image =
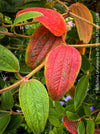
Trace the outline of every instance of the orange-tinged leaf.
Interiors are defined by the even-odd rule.
[[[84,47],[82,48],[77,48],[77,49],[83,56],[85,54],[86,48]],[[84,44],[83,41],[77,41],[76,44]]]
[[[45,69],[45,73],[46,81],[47,88],[52,99],[54,100],[58,100],[63,97],[70,88],[72,87],[77,76],[81,65],[81,56],[80,54],[76,49],[72,47],[67,45],[68,46],[63,45],[61,46],[59,46],[53,50],[49,53],[46,59]]]
[[[68,129],[70,133],[74,134],[78,134],[77,129],[77,122],[76,122],[69,120],[70,119],[66,116],[64,116],[63,119],[64,126]]]
[[[66,23],[64,19],[61,15],[61,14],[56,11],[50,9],[42,8],[29,8],[21,10],[17,13],[16,17],[17,16],[23,13],[31,11],[36,11],[41,13],[45,16],[35,17],[35,19],[41,23],[48,29],[56,36],[60,36],[64,33],[66,32],[67,28]]]
[[[81,40],[85,43],[89,43],[89,42],[91,38],[93,26],[84,21],[79,19],[75,17],[74,16],[76,26],[77,28],[80,40]],[[73,13],[91,22],[93,22],[93,19],[91,14],[88,8],[82,4],[77,2],[71,6],[72,10]]]
[[[59,37],[55,36],[42,25],[41,26],[37,28],[35,32],[33,33],[32,37],[29,42],[26,52],[25,60],[27,65],[31,68],[33,68],[40,64],[45,58],[49,51],[53,49],[59,45],[61,45],[63,41],[62,38],[62,36]]]

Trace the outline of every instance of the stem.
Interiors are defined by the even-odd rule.
[[[17,24],[16,23],[15,27],[20,26],[28,25],[33,24],[35,24],[39,22],[37,21],[33,21],[35,22],[30,22]],[[12,25],[6,25],[3,23],[2,22],[2,26],[7,27],[12,27]]]
[[[84,48],[91,47],[96,47],[100,46],[100,43],[96,43],[92,44],[69,44],[69,46],[71,46],[75,48],[81,48],[86,47]],[[19,48],[7,46],[8,50],[9,49],[22,50],[26,50],[26,48]]]
[[[72,16],[82,20],[95,27],[99,29],[100,29],[100,26],[97,25],[81,17],[71,12],[68,14],[72,15]],[[66,8],[66,10],[68,10],[70,9],[66,6],[68,5],[66,5],[62,2],[59,0],[55,0]],[[65,13],[61,15],[65,16],[67,14]]]
[[[15,112],[11,110],[12,111],[8,111],[0,110],[1,113],[5,113],[12,114],[16,114],[23,115],[23,113]]]
[[[45,60],[44,62],[40,64],[40,65],[27,75],[21,79],[21,80],[16,83],[15,83],[12,85],[0,90],[0,94],[4,92],[9,90],[18,86],[24,81],[27,79],[28,79],[38,71],[45,65]]]
[[[100,46],[100,43],[97,43],[93,44],[81,44],[69,45],[75,48],[79,48],[88,47],[96,47]]]
[[[31,38],[30,36],[29,36],[18,34],[8,32],[0,31],[1,34],[4,34],[10,36],[18,37]]]

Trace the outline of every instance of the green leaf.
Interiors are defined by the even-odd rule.
[[[11,119],[5,131],[5,134],[10,134],[18,128],[21,124],[23,120],[23,119],[22,115],[13,115],[12,114]]]
[[[60,122],[59,119],[54,116],[49,116],[49,120],[53,126],[54,124],[55,127],[59,127],[60,126]]]
[[[34,12],[36,11],[32,12],[34,11],[31,11],[23,13],[15,18],[14,23],[12,27],[12,28],[17,24],[23,21],[25,21],[29,19],[35,18],[36,17],[43,16],[43,14],[39,12]]]
[[[2,93],[1,97],[1,101],[2,107],[3,107],[8,110],[12,108],[14,103],[13,97],[11,93],[11,91],[7,91],[3,93]]]
[[[74,101],[74,106],[76,111],[80,106],[84,100],[85,96],[86,96],[88,84],[88,80],[87,76],[83,76],[78,83],[76,87]]]
[[[78,134],[85,134],[85,126],[83,121],[79,121],[81,122],[78,122],[77,126],[77,130]]]
[[[8,32],[8,29],[4,27],[0,27],[0,31],[7,32]],[[1,40],[4,36],[5,38],[5,34],[1,34],[0,32],[0,38]]]
[[[66,114],[69,119],[73,121],[77,121],[79,118],[79,116],[75,113],[74,113],[67,111]]]
[[[81,55],[82,57],[82,61],[81,70],[84,72],[88,71],[90,67],[90,63],[87,57],[83,55]]]
[[[64,112],[64,108],[62,106],[59,101],[55,101],[55,105],[57,112],[62,113]]]
[[[100,124],[100,111],[97,116],[95,122],[97,123],[95,124]]]
[[[89,105],[85,104],[83,104],[84,111],[86,115],[90,116],[91,114],[91,110]]]
[[[75,111],[74,108],[74,104],[69,104],[68,106],[67,104],[65,110],[67,111],[74,112]]]
[[[5,130],[10,121],[10,115],[8,114],[3,113],[1,114],[0,115],[0,134],[4,134],[3,133]]]
[[[22,110],[24,114],[25,118],[26,121],[28,126],[30,127],[34,134],[40,134],[43,130],[45,126],[48,116],[49,108],[49,98],[46,90],[43,84],[37,80],[33,79],[29,80],[28,82],[28,80],[23,82],[20,87],[19,92],[19,99]]]
[[[4,46],[0,45],[0,70],[11,72],[18,72],[19,70],[19,61],[18,60],[13,53],[6,48]]]
[[[93,120],[87,120],[86,130],[86,134],[94,134],[95,125]]]

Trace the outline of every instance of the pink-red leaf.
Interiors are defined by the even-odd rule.
[[[35,19],[41,23],[48,29],[56,36],[60,36],[64,33],[65,33],[67,29],[65,20],[64,19],[61,15],[61,14],[56,11],[50,9],[42,8],[29,8],[21,10],[17,13],[16,17],[17,16],[23,13],[31,11],[36,11],[41,13],[45,16],[35,17]]]
[[[75,17],[74,16],[76,26],[77,28],[80,40],[81,40],[85,43],[89,43],[89,42],[91,38],[93,26],[82,20]],[[93,19],[91,14],[88,8],[82,4],[77,2],[71,6],[72,8],[72,12],[77,15],[91,22],[93,22]]]
[[[69,120],[70,119],[66,116],[64,116],[63,119],[64,126],[68,129],[70,133],[74,134],[78,134],[77,129],[77,122],[76,122]]]
[[[100,129],[95,129],[94,134],[100,134]]]
[[[70,46],[69,46],[61,45],[63,46],[59,46],[53,50],[49,53],[46,59],[45,69],[45,73],[46,81],[47,88],[52,99],[54,100],[58,100],[64,96],[67,91],[72,87],[77,76],[81,65],[81,56],[79,52],[74,48]]]
[[[42,25],[41,26],[36,29],[36,30],[32,35],[32,37],[29,42],[26,52],[25,60],[27,65],[31,68],[34,68],[35,67],[42,62],[45,58],[49,51],[53,49],[59,45],[61,45],[63,41],[62,38],[62,36],[59,37],[55,36]]]

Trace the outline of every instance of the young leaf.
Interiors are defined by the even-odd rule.
[[[62,113],[64,112],[64,108],[63,107],[60,103],[59,101],[55,101],[55,110],[56,108],[57,112]]]
[[[14,23],[12,27],[13,27],[17,24],[23,21],[25,21],[29,19],[35,18],[36,17],[43,16],[43,14],[39,12],[31,11],[27,12],[26,12],[22,14],[21,14],[15,18]]]
[[[78,83],[76,87],[74,100],[74,104],[75,110],[77,110],[84,100],[85,96],[86,96],[88,84],[88,80],[87,76],[83,76]]]
[[[60,122],[59,119],[54,116],[49,116],[49,120],[53,126],[54,124],[55,127],[59,127],[60,126]]]
[[[94,134],[95,125],[93,120],[87,120],[86,130],[86,134]]]
[[[34,18],[41,23],[48,29],[56,36],[60,36],[66,32],[67,28],[66,23],[64,19],[61,15],[61,14],[56,11],[50,9],[42,8],[26,8],[28,9],[24,9],[18,12],[16,16],[16,17],[24,13],[29,12],[39,12],[43,14],[43,16],[37,17]]]
[[[95,124],[100,124],[100,111],[97,116],[95,122],[97,123]]]
[[[15,57],[13,53],[6,48],[4,46],[0,45],[0,70],[11,72],[18,72],[19,70],[19,62],[17,58]]]
[[[43,130],[45,126],[47,120],[49,109],[49,98],[47,92],[45,88],[38,80],[32,79],[28,81],[24,81],[21,85],[19,91],[19,99],[21,107],[25,117],[25,119],[28,125],[35,134],[40,134]]]
[[[83,104],[84,111],[86,115],[90,116],[91,114],[91,110],[89,105],[85,104]]]
[[[25,59],[27,65],[31,68],[33,68],[40,64],[45,58],[49,51],[53,49],[59,45],[61,45],[63,41],[62,39],[62,35],[61,37],[57,37],[55,36],[42,25],[43,26],[39,26],[33,34],[31,39],[30,40],[29,44],[28,45],[28,49],[27,47]]]
[[[79,121],[81,122],[78,122],[77,126],[77,130],[78,134],[85,134],[85,126],[83,121]]]
[[[73,113],[69,111],[67,111],[66,114],[69,119],[73,121],[78,121],[79,117],[76,113]]]
[[[10,121],[10,114],[1,113],[0,116],[0,134],[4,134],[3,133],[5,130]]]
[[[82,20],[77,18],[78,17],[74,17],[76,26],[77,28],[80,40],[81,40],[85,43],[89,43],[89,42],[91,38],[93,26]],[[91,22],[93,22],[93,19],[91,14],[88,8],[82,4],[77,2],[71,6],[72,8],[72,12],[77,15]]]
[[[53,50],[49,53],[46,59],[45,69],[45,73],[46,81],[47,88],[52,99],[54,100],[58,100],[63,97],[70,88],[72,87],[77,76],[81,65],[81,57],[79,52],[74,48],[70,46],[69,46],[61,45],[63,46],[59,46]]]
[[[14,103],[13,97],[11,93],[11,91],[7,91],[3,93],[2,92],[1,99],[1,106],[8,110],[12,108]]]
[[[85,47],[83,48],[77,48],[77,49],[83,56],[85,54],[86,48]],[[81,45],[79,44],[84,44],[84,42],[79,40],[79,41],[76,42],[76,44]]]
[[[23,119],[22,115],[13,115],[12,114],[11,119],[4,133],[6,134],[10,134],[11,133],[18,128],[21,124],[23,120]]]
[[[74,134],[78,134],[77,129],[77,122],[76,122],[69,120],[70,119],[66,116],[64,116],[63,119],[64,126],[68,129],[70,133]]]

